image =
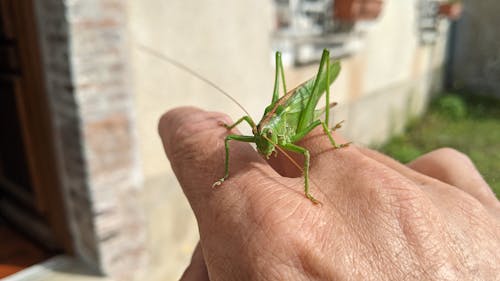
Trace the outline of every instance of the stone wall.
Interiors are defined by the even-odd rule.
[[[122,1],[110,0],[90,0],[74,1],[48,0],[36,1],[40,41],[42,49],[47,91],[51,105],[54,133],[56,137],[61,178],[76,255],[92,266],[121,280],[131,279],[145,263],[145,220],[138,196],[141,191],[141,174],[136,146],[135,127],[128,68],[128,44],[126,28],[126,7]]]
[[[463,0],[464,6],[464,12],[462,17],[455,25],[453,29],[453,39],[451,47],[450,84],[449,86],[460,88],[464,88],[479,94],[494,95],[500,98],[500,18],[499,14],[500,10],[500,2],[495,0],[485,0],[481,1],[467,0]]]

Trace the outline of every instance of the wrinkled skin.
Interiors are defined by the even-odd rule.
[[[303,179],[297,169],[283,156],[274,157],[267,163],[246,143],[231,142],[230,178],[221,186],[213,190],[210,185],[224,173],[224,136],[229,132],[217,125],[219,121],[231,123],[225,115],[192,108],[178,108],[167,113],[161,118],[159,129],[167,156],[198,221],[200,234],[200,242],[181,280],[447,280],[500,280],[500,205],[489,187],[466,156],[452,149],[439,149],[423,156],[406,166],[374,151],[352,145],[344,149],[333,150],[328,140],[321,130],[314,130],[301,144],[311,151],[311,191],[322,204],[316,206],[303,196]]]

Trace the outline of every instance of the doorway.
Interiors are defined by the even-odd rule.
[[[58,174],[58,168],[53,139],[49,105],[45,90],[43,70],[38,39],[33,0],[26,1],[10,0],[0,0],[0,249],[11,249],[0,254],[0,274],[3,265],[10,264],[18,265],[17,270],[38,262],[58,252],[72,253],[72,244],[68,225],[66,221],[64,204]]]

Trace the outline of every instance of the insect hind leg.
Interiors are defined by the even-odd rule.
[[[278,80],[281,80],[284,94],[288,93],[287,92],[286,84],[285,82],[284,71],[283,67],[282,60],[281,52],[276,52],[275,59],[276,68],[275,71],[275,77],[273,94],[272,103],[275,103],[279,98],[279,88],[280,81]]]
[[[310,192],[309,181],[310,158],[310,153],[306,148],[290,143],[283,145],[283,148],[292,151],[303,154],[305,159],[304,164],[303,172],[304,180],[304,193],[305,195],[312,203],[317,204],[321,204],[321,202],[316,199],[312,196]]]

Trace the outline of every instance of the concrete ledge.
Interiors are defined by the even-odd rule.
[[[72,257],[61,255],[52,258],[42,263],[37,264],[27,268],[19,272],[2,279],[4,281],[61,281],[65,280],[80,281],[111,281],[111,279],[104,277],[81,261]]]

